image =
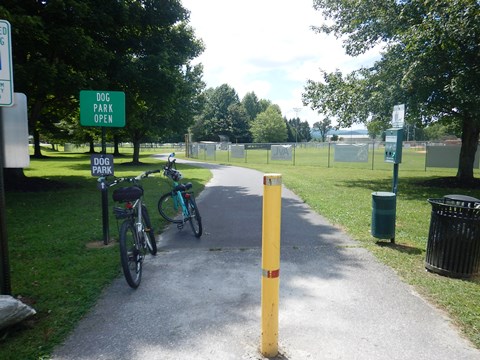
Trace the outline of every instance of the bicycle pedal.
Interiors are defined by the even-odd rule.
[[[177,224],[177,229],[182,230],[184,226],[184,225],[182,222],[181,224]]]

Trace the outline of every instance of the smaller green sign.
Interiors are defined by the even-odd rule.
[[[116,91],[110,91],[82,90],[80,93],[80,124],[83,126],[125,127],[125,96],[124,92]]]

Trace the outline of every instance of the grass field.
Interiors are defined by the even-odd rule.
[[[94,178],[90,175],[90,154],[43,151],[48,157],[38,160],[32,159],[30,167],[24,171],[29,178],[37,176],[61,182],[69,186],[56,191],[32,192],[11,192],[6,194],[11,273],[13,294],[32,304],[38,313],[31,321],[0,333],[0,359],[46,359],[55,345],[61,341],[95,302],[104,287],[121,274],[117,245],[102,246],[101,197]],[[427,272],[424,267],[425,253],[431,209],[427,199],[454,193],[480,197],[480,189],[433,188],[420,185],[426,180],[436,177],[455,176],[455,169],[424,169],[424,155],[415,151],[406,151],[400,167],[395,244],[380,242],[370,236],[371,210],[371,192],[376,191],[391,191],[392,164],[381,164],[383,159],[380,151],[374,169],[363,163],[335,163],[328,167],[326,163],[317,164],[318,153],[298,150],[295,164],[282,162],[266,163],[265,151],[248,151],[249,163],[237,161],[233,164],[255,168],[260,171],[281,173],[285,185],[296,193],[316,211],[347,232],[381,261],[394,269],[400,277],[433,303],[446,311],[471,341],[480,349],[480,278],[461,280],[448,278]],[[158,176],[144,181],[147,204],[157,232],[165,225],[156,214],[156,202],[160,194],[166,191],[168,183],[165,178]],[[142,151],[141,160],[144,166],[134,167],[126,165],[131,157],[115,158],[115,175],[120,176],[133,176],[145,170],[160,167],[163,162],[151,157],[158,149]],[[205,169],[180,166],[186,180],[192,181],[197,193],[212,175]],[[114,237],[119,233],[112,215],[109,232]],[[217,158],[217,162],[230,163],[227,158]],[[480,177],[480,173],[476,169],[476,177]]]
[[[292,160],[271,160],[271,151],[267,149],[246,149],[243,158],[237,158],[233,157],[231,151],[222,150],[224,151],[217,150],[213,156],[208,154],[204,149],[200,149],[196,158],[203,161],[211,161],[229,163],[241,166],[246,165],[268,165],[291,166],[313,166],[321,168],[352,168],[370,170],[387,170],[391,169],[391,164],[384,162],[384,148],[368,149],[368,162],[343,162],[335,161],[335,148],[334,144],[323,143],[315,147],[309,147],[299,144],[297,149],[292,149]],[[425,164],[426,152],[424,147],[405,149],[403,152],[404,160],[401,165],[403,170],[425,171]]]

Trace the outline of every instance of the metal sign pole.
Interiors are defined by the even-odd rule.
[[[393,193],[397,195],[398,185],[398,179],[399,165],[398,163],[394,163],[393,170],[392,191]]]
[[[11,295],[10,267],[9,262],[8,241],[6,225],[6,208],[4,186],[4,142],[3,133],[2,112],[0,107],[0,179],[0,259],[1,263],[0,270],[0,280],[1,294],[6,295]]]
[[[12,52],[11,45],[11,27],[9,22],[5,20],[0,20],[0,27],[2,35],[0,38],[0,53],[8,55],[2,58],[8,60],[1,64],[3,68],[3,75],[0,84],[3,90],[0,95],[0,263],[0,288],[1,294],[7,295],[11,295],[10,268],[9,263],[8,242],[6,224],[6,210],[4,184],[4,173],[5,155],[3,129],[2,115],[1,106],[12,106],[14,101]]]
[[[108,245],[110,240],[109,229],[109,225],[108,202],[108,187],[106,183],[102,181],[101,187],[102,209],[103,236],[104,245]],[[106,131],[105,127],[102,127],[102,154],[106,155]]]

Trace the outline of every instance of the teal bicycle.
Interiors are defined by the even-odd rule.
[[[174,153],[171,153],[168,158],[167,163],[164,167],[164,175],[172,180],[173,184],[172,190],[160,197],[158,204],[158,210],[161,216],[168,221],[177,225],[178,230],[182,228],[188,221],[195,236],[195,237],[200,238],[203,232],[201,216],[200,215],[193,191],[189,191],[192,187],[192,183],[179,183],[183,176],[176,168]]]

